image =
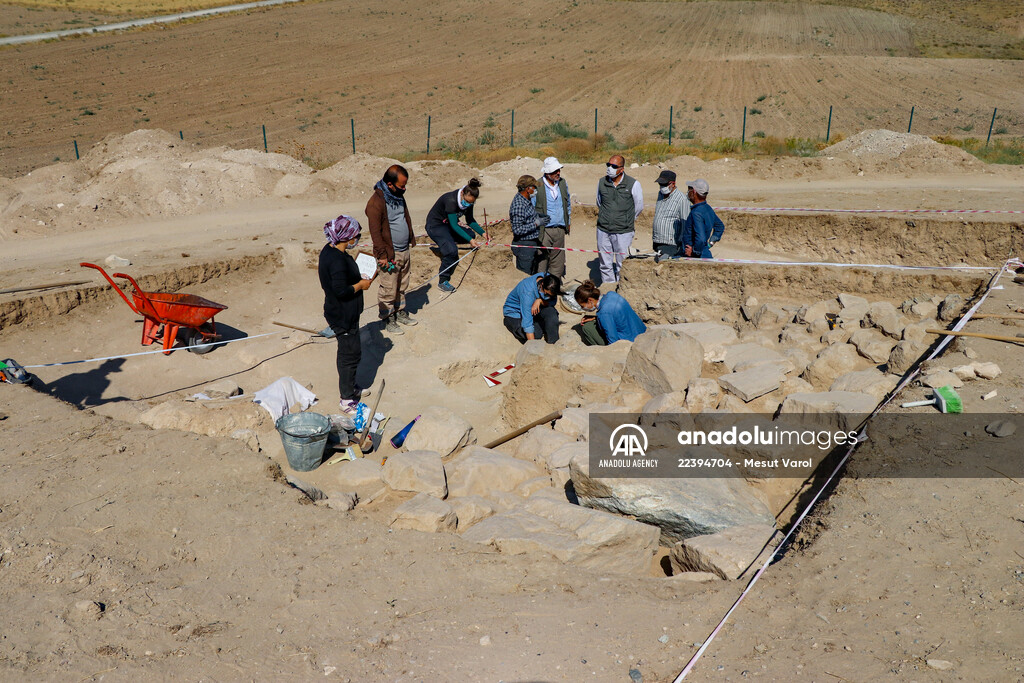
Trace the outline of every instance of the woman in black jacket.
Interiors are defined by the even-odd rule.
[[[347,414],[354,414],[362,392],[355,384],[355,374],[361,358],[361,348],[359,334],[359,319],[363,309],[363,293],[374,280],[363,278],[355,261],[348,252],[358,246],[362,228],[354,218],[343,215],[325,224],[324,231],[328,241],[319,254],[318,271],[320,282],[325,294],[324,315],[338,342],[337,361],[341,410]]]

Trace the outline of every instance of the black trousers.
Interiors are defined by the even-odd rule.
[[[445,282],[450,281],[455,269],[455,264],[459,261],[458,250],[458,243],[464,244],[468,242],[452,232],[448,225],[436,226],[428,225],[425,230],[437,246],[436,249],[439,253],[441,260],[439,270],[439,282]]]
[[[535,339],[543,339],[550,344],[556,343],[559,338],[559,318],[557,310],[554,306],[542,306],[537,315],[533,316],[534,324],[534,333]],[[504,316],[504,325],[513,335],[516,339],[523,343],[527,341],[526,333],[522,328],[522,319]]]
[[[338,344],[336,361],[339,378],[339,391],[341,400],[359,400],[359,395],[356,390],[356,372],[361,359],[361,348],[359,328],[343,332],[336,331],[336,339]]]
[[[541,243],[539,239],[530,239],[515,237],[512,242],[512,252],[515,259],[515,264],[517,269],[529,275],[536,273],[536,259],[537,251],[536,247],[540,247]]]

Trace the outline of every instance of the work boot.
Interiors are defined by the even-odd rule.
[[[396,323],[394,319],[388,318],[385,329],[386,332],[392,335],[403,335],[404,333],[400,326]]]
[[[395,319],[400,324],[408,326],[414,326],[418,324],[418,321],[411,317],[407,311],[403,309],[397,312]]]

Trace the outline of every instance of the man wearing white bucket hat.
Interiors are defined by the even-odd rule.
[[[546,218],[546,223],[540,227],[541,246],[554,248],[538,250],[535,272],[546,272],[564,279],[565,271],[565,239],[571,229],[571,212],[570,197],[566,181],[560,177],[562,165],[554,156],[544,159],[542,170],[543,176],[536,197],[536,212],[542,222]]]

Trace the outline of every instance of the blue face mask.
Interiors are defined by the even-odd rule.
[[[463,199],[460,195],[459,199],[459,203],[460,209],[465,210],[466,210],[472,206],[472,204],[463,200]]]
[[[538,293],[542,301],[548,301],[552,298],[549,294],[545,293],[543,289],[542,288],[538,286]]]
[[[535,192],[531,194],[530,201],[531,203],[535,208],[537,200],[537,195],[536,190]]]

